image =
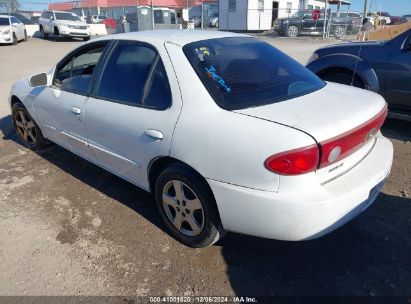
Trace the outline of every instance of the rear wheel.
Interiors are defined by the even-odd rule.
[[[215,201],[212,193],[205,181],[196,173],[186,166],[182,164],[171,164],[158,176],[155,187],[155,197],[157,206],[161,216],[167,227],[174,237],[181,242],[188,246],[196,248],[209,246],[218,241],[223,233]]]
[[[299,32],[299,30],[297,26],[289,26],[286,32],[287,37],[297,37]]]
[[[42,149],[48,142],[42,135],[41,131],[24,106],[21,102],[16,102],[12,108],[12,118],[14,126],[19,137],[25,146],[33,150]]]
[[[364,84],[362,80],[356,74],[355,76],[353,72],[351,73],[343,71],[339,72],[340,71],[329,71],[331,72],[326,72],[320,75],[321,78],[326,81],[334,82],[347,85],[351,85],[355,87],[362,88],[364,88]]]

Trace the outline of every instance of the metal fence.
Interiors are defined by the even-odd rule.
[[[227,7],[211,0],[202,3],[194,0],[181,0],[185,5],[164,7],[154,4],[161,2],[145,0],[122,0],[122,2],[111,0],[111,5],[104,7],[93,6],[90,0],[57,3],[59,2],[20,2],[18,7],[13,6],[13,11],[24,18],[23,23],[37,23],[42,11],[46,9],[70,11],[76,14],[86,22],[91,23],[95,22],[91,16],[96,15],[102,15],[111,20],[111,22],[105,22],[109,34],[113,33],[159,29],[181,29],[234,31],[264,33],[270,35],[294,38],[304,36],[345,39],[356,39],[365,31],[369,31],[375,27],[371,24],[363,25],[362,13],[330,7],[326,10],[322,8],[300,10],[288,8],[278,8],[262,7],[254,9],[242,8],[238,4],[235,9]],[[6,13],[11,11],[11,5],[0,1],[0,13]],[[147,3],[151,5],[135,5],[136,2]],[[161,0],[164,4],[167,1]]]

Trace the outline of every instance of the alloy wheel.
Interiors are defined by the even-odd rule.
[[[37,142],[37,131],[33,121],[32,120],[25,112],[20,110],[16,112],[15,117],[15,122],[17,131],[19,135],[24,141],[30,145],[35,145]]]
[[[203,206],[197,195],[188,185],[181,181],[177,180],[169,180],[164,186],[162,194],[162,202],[165,213],[168,219],[177,230],[186,236],[192,237],[197,236],[203,231],[205,223],[205,218]]]

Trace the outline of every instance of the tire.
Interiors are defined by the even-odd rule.
[[[32,118],[29,113],[21,102],[16,102],[12,108],[12,120],[17,134],[24,145],[28,148],[32,150],[36,150],[44,148],[48,143],[48,142],[43,136],[40,129]]]
[[[286,31],[286,36],[289,37],[294,38],[298,36],[299,32],[299,30],[297,26],[289,26]]]
[[[190,247],[196,248],[200,248],[212,245],[220,239],[224,233],[220,220],[213,194],[204,179],[191,169],[182,164],[177,163],[170,165],[163,170],[157,178],[154,191],[156,204],[162,218],[168,229],[175,238],[182,243]],[[182,189],[179,195],[176,189]]]
[[[320,76],[323,80],[347,85],[351,85],[355,87],[362,88],[364,88],[364,84],[362,80],[356,75],[354,75],[354,78],[352,73],[344,72],[340,72],[335,71],[331,72],[325,73],[324,74]]]
[[[13,38],[12,43],[13,45],[17,45],[18,41],[16,36],[13,32]]]
[[[27,42],[28,40],[27,32],[25,30],[24,32],[24,42]]]
[[[344,37],[346,33],[346,31],[345,27],[341,26],[337,26],[334,31],[334,36],[339,39]]]
[[[83,41],[89,41],[90,39],[90,37],[83,37]]]
[[[48,39],[48,34],[46,33],[45,32],[43,27],[41,25],[40,29],[41,37],[44,39]]]

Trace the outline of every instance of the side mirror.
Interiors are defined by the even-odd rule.
[[[50,16],[49,18],[50,20],[54,20],[54,16]]]
[[[20,24],[16,22],[11,24],[13,25],[11,26],[18,26]]]
[[[46,86],[48,82],[47,75],[46,73],[42,73],[34,75],[29,78],[29,82],[32,87]]]

